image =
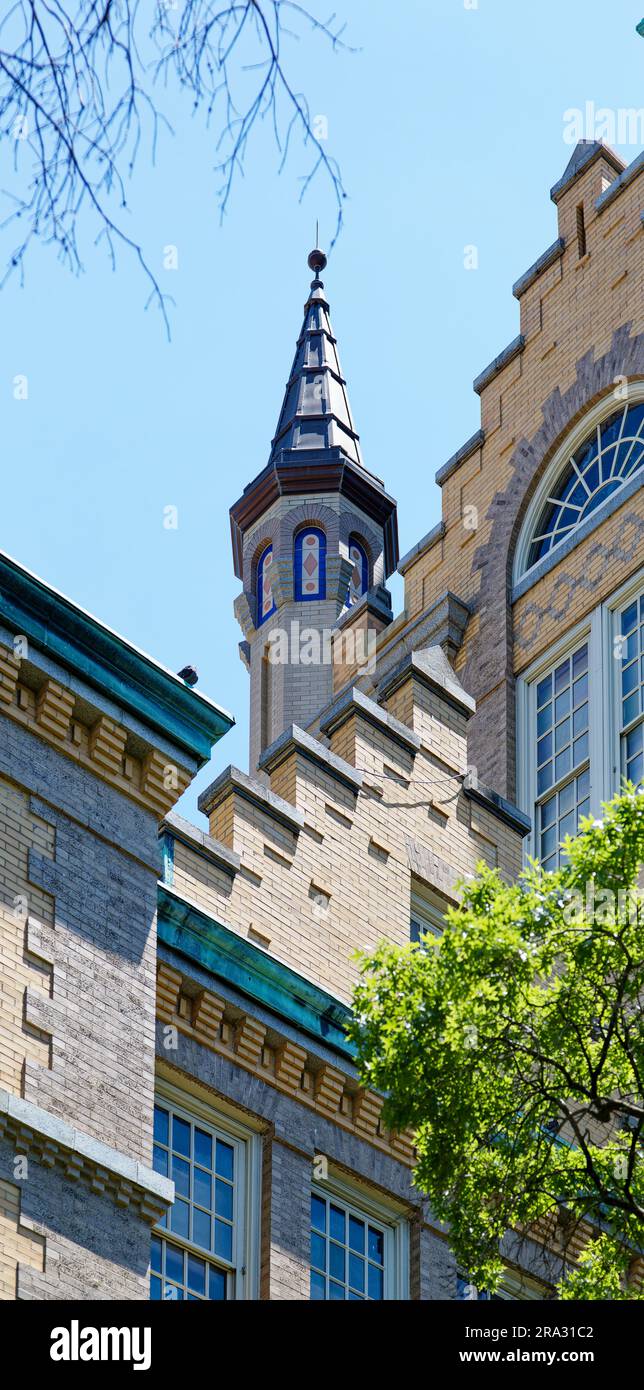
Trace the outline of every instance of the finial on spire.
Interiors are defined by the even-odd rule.
[[[324,270],[327,264],[327,258],[325,254],[318,246],[308,255],[308,267],[318,276],[320,272]]]

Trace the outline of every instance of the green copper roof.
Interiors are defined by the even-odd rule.
[[[159,940],[200,965],[214,976],[237,988],[241,993],[263,1005],[275,1014],[349,1058],[354,1057],[354,1049],[345,1036],[345,1028],[351,1016],[349,1008],[308,980],[180,897],[166,886],[158,885],[158,930]]]
[[[26,637],[76,675],[184,749],[201,764],[209,759],[213,744],[234,724],[234,719],[211,700],[188,687],[182,680],[7,556],[0,552],[0,620],[11,630]]]

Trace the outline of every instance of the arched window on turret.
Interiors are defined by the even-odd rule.
[[[303,601],[324,599],[326,595],[326,535],[320,528],[312,527],[300,531],[295,537],[294,570],[294,581],[295,599]]]
[[[348,590],[347,603],[349,607],[354,606],[363,596],[367,592],[369,585],[369,563],[366,550],[356,535],[352,534],[349,538],[349,557],[354,566]]]
[[[270,544],[262,553],[259,559],[257,569],[257,623],[258,627],[268,618],[272,615],[276,607],[273,595],[272,577],[273,557],[273,548]]]

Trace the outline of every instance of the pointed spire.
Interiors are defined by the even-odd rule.
[[[317,246],[308,256],[308,264],[314,275],[307,301],[304,307],[304,319],[272,447],[269,463],[286,450],[305,451],[339,448],[355,463],[362,464],[358,436],[354,428],[344,379],[341,373],[336,342],[330,323],[329,308],[320,274],[326,267],[327,257]]]

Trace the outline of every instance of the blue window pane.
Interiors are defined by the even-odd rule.
[[[324,1276],[315,1272],[311,1272],[310,1285],[310,1298],[314,1301],[326,1300],[326,1289]]]
[[[216,1180],[216,1204],[215,1208],[217,1215],[232,1221],[233,1211],[233,1189],[231,1185],[218,1178]]]
[[[562,689],[568,684],[570,675],[569,661],[567,660],[555,669],[554,676],[554,682],[555,694],[559,694]]]
[[[350,1253],[349,1260],[349,1284],[351,1288],[360,1292],[364,1292],[365,1282],[365,1263],[363,1259],[356,1255]]]
[[[550,699],[552,687],[552,676],[549,675],[537,684],[537,707],[540,708]]]
[[[316,1196],[312,1194],[311,1203],[311,1223],[314,1229],[321,1231],[326,1231],[326,1203]]]
[[[155,1145],[153,1151],[153,1167],[156,1172],[164,1176],[168,1176],[168,1152]]]
[[[556,796],[553,796],[541,806],[541,824],[543,828],[549,825],[554,821],[556,814]]]
[[[212,1249],[211,1242],[211,1219],[209,1215],[197,1208],[193,1209],[193,1242],[202,1248],[208,1250]]]
[[[377,1266],[370,1264],[368,1266],[368,1295],[371,1300],[382,1300],[384,1297],[384,1283],[383,1270]]]
[[[555,731],[555,752],[560,752],[570,740],[570,721],[567,717],[562,723],[558,725]]]
[[[542,860],[551,855],[556,848],[558,840],[557,835],[557,828],[555,824],[542,833],[541,838],[541,844],[540,857]]]
[[[589,735],[586,733],[576,740],[573,746],[573,763],[576,766],[588,758],[589,748]]]
[[[349,1220],[349,1245],[350,1249],[359,1253],[364,1253],[365,1243],[365,1223],[350,1215]]]
[[[552,755],[552,735],[550,732],[539,740],[537,746],[537,766],[540,766],[548,760]]]
[[[212,1139],[211,1135],[195,1127],[194,1140],[194,1161],[203,1167],[212,1169]]]
[[[330,1300],[345,1300],[345,1291],[343,1286],[336,1283],[330,1282],[329,1287],[329,1296]]]
[[[562,818],[559,829],[559,837],[561,841],[568,835],[574,835],[576,828],[576,818],[575,813],[571,811],[569,814]]]
[[[555,762],[555,780],[557,781],[570,771],[571,763],[571,751],[569,747],[556,757]]]
[[[205,1261],[193,1255],[188,1254],[187,1259],[187,1284],[188,1288],[199,1294],[205,1295],[206,1289],[206,1265]]]
[[[573,719],[573,727],[572,725],[573,736],[576,737],[588,729],[588,705],[584,704],[576,710]]]
[[[553,772],[552,763],[548,763],[537,773],[537,787],[539,796],[552,785],[553,777]]]
[[[567,689],[555,699],[555,722],[557,723],[569,713],[570,709],[570,689]]]
[[[589,795],[590,785],[590,773],[588,769],[577,778],[577,795],[580,800]]]
[[[157,1300],[162,1301],[162,1284],[161,1279],[153,1276],[150,1283],[150,1300],[157,1301]]]
[[[584,675],[573,684],[573,703],[575,707],[588,700],[588,676]]]
[[[200,1206],[210,1209],[212,1208],[212,1179],[210,1174],[196,1167],[193,1171],[193,1198],[195,1203]]]
[[[622,723],[625,728],[639,713],[639,692],[636,692],[623,702],[622,717]]]
[[[190,1157],[190,1125],[178,1116],[173,1115],[172,1128],[172,1147],[178,1153],[186,1157]]]
[[[210,1301],[226,1301],[226,1277],[224,1273],[211,1267],[209,1270],[209,1285],[208,1296]]]
[[[621,626],[622,634],[627,635],[636,625],[638,620],[637,613],[637,603],[635,602],[628,606],[622,613]]]
[[[175,1184],[176,1192],[176,1196],[189,1198],[190,1194],[190,1167],[189,1163],[182,1159],[174,1157],[172,1165],[172,1177]]]
[[[575,783],[571,782],[562,789],[559,795],[559,814],[563,815],[569,811],[574,806],[575,792]]]
[[[537,733],[540,737],[551,728],[552,722],[552,704],[548,703],[544,708],[540,710],[537,716]]]
[[[586,670],[588,665],[588,647],[585,645],[573,654],[572,663],[572,668],[573,678],[576,678],[581,672]]]
[[[369,1259],[382,1263],[384,1259],[384,1236],[382,1232],[370,1226],[368,1240],[368,1253]]]
[[[155,1106],[154,1115],[154,1138],[157,1143],[168,1145],[169,1120],[169,1116],[167,1111],[158,1106]]]
[[[189,1213],[190,1209],[188,1203],[181,1200],[176,1200],[170,1212],[170,1228],[176,1234],[185,1238],[189,1238]]]
[[[216,1171],[219,1176],[232,1180],[234,1169],[234,1150],[232,1146],[218,1139],[216,1146]]]
[[[364,1296],[358,1293],[349,1292],[348,1297],[349,1301],[365,1301]]]
[[[178,1247],[168,1243],[166,1246],[166,1277],[176,1282],[183,1282],[183,1266],[184,1258],[183,1251]]]
[[[326,1241],[323,1236],[315,1232],[312,1232],[311,1239],[311,1264],[318,1270],[326,1271]]]
[[[344,1280],[345,1276],[345,1251],[343,1247],[332,1242],[329,1246],[329,1271],[332,1277],[339,1280]]]
[[[221,1258],[232,1261],[232,1227],[217,1219],[215,1222],[215,1253]]]
[[[632,692],[638,683],[638,667],[637,663],[633,663],[622,670],[622,693],[625,697]]]
[[[330,1207],[330,1236],[334,1239],[344,1243],[345,1239],[345,1214],[343,1210],[333,1205]]]
[[[162,1243],[159,1237],[153,1237],[151,1244],[151,1269],[157,1273],[162,1273]]]

